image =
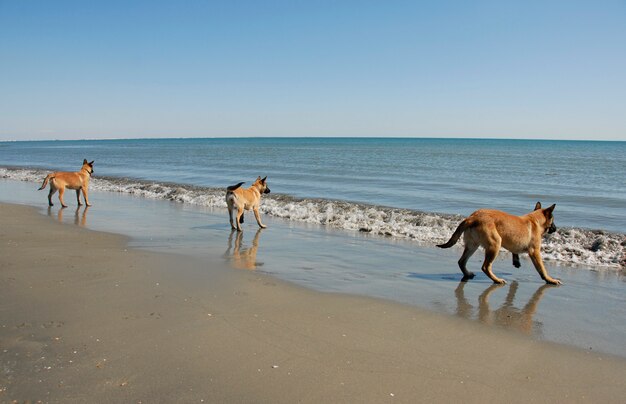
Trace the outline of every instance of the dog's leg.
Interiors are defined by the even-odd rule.
[[[462,282],[463,282],[468,280],[474,278],[475,274],[467,270],[466,265],[469,259],[475,252],[478,248],[478,245],[474,243],[471,240],[467,239],[465,241],[465,247],[462,255],[458,262],[459,267],[463,274]]]
[[[228,211],[229,221],[230,224],[232,229],[235,230],[236,228],[233,221],[233,207],[229,204],[227,204]]]
[[[81,193],[80,189],[76,191],[77,202],[78,206],[81,206],[82,204],[80,200],[80,191]]]
[[[52,202],[52,197],[57,190],[54,186],[52,186],[51,184],[50,189],[48,196],[49,206],[54,206],[54,204]]]
[[[62,187],[58,189],[59,195],[59,199],[61,204],[64,208],[68,206],[64,204],[63,196],[66,188]]]
[[[258,224],[261,228],[266,228],[267,226],[263,224],[262,224],[259,211],[258,208],[254,208],[253,210],[256,220]]]
[[[514,253],[512,255],[512,263],[514,267],[519,268],[520,268],[521,264],[520,262],[519,255]]]
[[[561,281],[557,279],[551,277],[547,272],[544,265],[540,254],[540,250],[537,248],[529,250],[529,255],[534,266],[537,271],[541,277],[546,283],[554,285],[560,285]]]
[[[88,190],[86,186],[83,186],[81,189],[84,197],[86,206],[88,207],[92,206],[88,201]],[[79,204],[80,206],[80,203]]]
[[[499,278],[494,275],[492,271],[492,265],[498,254],[500,249],[500,243],[497,243],[497,245],[493,245],[485,249],[485,258],[484,262],[482,266],[482,270],[493,282],[498,284],[502,284],[506,283],[505,280]]]
[[[244,212],[244,209],[240,207],[239,207],[237,212],[236,219],[236,228],[238,231],[242,231],[242,229],[240,225],[240,221],[242,216]]]

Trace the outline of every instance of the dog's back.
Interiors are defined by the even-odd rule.
[[[464,235],[465,238],[471,238],[484,247],[491,245],[494,237],[499,237],[503,247],[512,252],[517,252],[526,251],[531,241],[533,234],[527,215],[523,216],[517,216],[498,210],[482,209],[473,213],[466,219],[468,223],[468,227]]]

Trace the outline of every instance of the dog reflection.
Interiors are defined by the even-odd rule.
[[[81,206],[78,206],[74,213],[74,224],[78,226],[84,227],[86,225],[87,211],[89,210],[89,206],[86,206],[83,210],[82,215],[80,214]],[[65,208],[60,208],[57,214],[57,218],[59,222],[63,222]],[[48,216],[52,216],[52,207],[48,207]]]
[[[489,300],[491,294],[497,289],[504,287],[504,285],[494,284],[485,289],[478,298],[478,310],[477,317],[480,322],[490,325],[495,325],[519,331],[530,336],[534,331],[539,332],[543,324],[533,321],[533,317],[537,309],[538,305],[546,290],[555,286],[545,284],[538,288],[523,308],[519,309],[514,304],[515,295],[518,289],[518,283],[514,281],[509,287],[505,300],[500,307],[494,310],[490,307]],[[456,314],[461,317],[471,319],[474,307],[466,300],[464,293],[464,289],[466,282],[460,282],[455,290],[455,294],[457,302]]]
[[[252,241],[252,245],[248,247],[242,247],[243,237],[244,233],[233,229],[228,238],[228,247],[224,255],[227,259],[233,268],[238,269],[254,270],[263,263],[258,263],[256,259],[259,245],[259,238],[263,228],[258,228]]]

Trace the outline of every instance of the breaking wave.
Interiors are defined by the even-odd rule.
[[[447,241],[463,217],[458,215],[434,213],[340,201],[336,200],[296,198],[286,195],[269,195],[264,197],[261,210],[265,214],[294,221],[324,225],[346,230],[364,232],[372,235],[393,237],[413,240],[419,243],[432,245]],[[601,267],[626,268],[626,234],[569,227],[562,227],[552,234],[545,237],[543,244],[543,259],[565,263]],[[124,193],[147,198],[167,200],[206,207],[226,208],[224,189],[121,178],[98,177],[91,180],[90,188],[101,191]],[[34,169],[12,168],[0,168],[0,178],[40,183],[49,171]]]

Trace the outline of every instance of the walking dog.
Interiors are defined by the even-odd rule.
[[[553,212],[555,204],[542,210],[541,203],[537,202],[534,211],[522,216],[515,216],[501,211],[482,209],[475,212],[461,222],[448,242],[437,246],[441,248],[448,248],[453,246],[463,234],[465,247],[458,264],[463,274],[464,281],[474,278],[474,274],[466,269],[466,265],[468,260],[481,245],[485,250],[485,258],[481,270],[495,283],[502,284],[506,281],[495,276],[492,271],[492,264],[502,247],[513,253],[513,266],[520,268],[519,254],[527,252],[535,268],[543,280],[549,284],[560,285],[561,281],[552,277],[547,273],[541,257],[541,240],[544,233],[552,233],[557,230],[554,221]]]
[[[88,189],[90,178],[94,172],[93,167],[94,161],[88,162],[84,159],[81,170],[77,172],[56,172],[47,175],[43,182],[41,187],[37,190],[41,190],[45,189],[49,182],[50,186],[50,190],[48,196],[49,206],[53,206],[51,198],[58,190],[59,194],[59,200],[63,208],[68,206],[64,203],[63,196],[66,188],[71,189],[76,191],[77,201],[79,206],[82,205],[80,198],[81,190],[87,206],[91,206],[88,200]]]

